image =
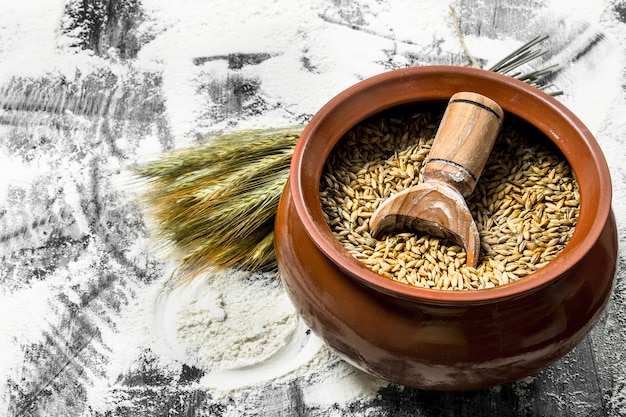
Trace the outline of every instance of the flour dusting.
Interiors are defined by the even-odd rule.
[[[205,370],[243,368],[265,361],[284,345],[296,328],[297,316],[279,282],[273,277],[254,275],[233,271],[226,271],[197,277],[191,284],[165,292],[157,302],[157,307],[161,315],[158,323],[163,339],[176,355],[187,363]]]
[[[156,282],[135,304],[128,315],[119,337],[109,341],[115,350],[126,350],[127,356],[119,356],[111,365],[109,371],[113,375],[124,375],[132,372],[133,359],[143,350],[148,349],[158,355],[159,366],[175,373],[178,366],[183,365],[196,368],[205,375],[195,384],[198,388],[209,391],[214,399],[250,397],[261,394],[256,391],[267,386],[285,386],[297,379],[302,384],[303,398],[317,405],[362,401],[376,397],[379,389],[389,383],[358,370],[341,359],[300,320],[281,283],[274,274],[260,274],[229,270],[201,275],[188,285],[170,289],[167,280]],[[108,389],[103,386],[95,386],[93,393]],[[131,341],[123,335],[134,334]]]
[[[171,147],[177,147],[228,129],[275,127],[305,122],[338,92],[372,75],[401,67],[437,64],[461,65],[466,62],[449,14],[449,3],[437,0],[271,1],[244,0],[240,2],[185,0],[142,0],[143,16],[134,33],[142,42],[135,58],[122,60],[114,48],[101,55],[75,46],[75,33],[62,33],[68,0],[0,0],[0,161],[5,170],[0,178],[0,219],[5,227],[0,254],[4,259],[0,303],[0,414],[59,415],[189,415],[252,416],[265,409],[278,414],[287,407],[309,415],[426,415],[431,398],[453,398],[404,394],[386,410],[375,400],[389,384],[348,365],[303,324],[276,277],[231,270],[197,277],[188,287],[168,288],[169,271],[145,245],[146,225],[133,217],[136,208],[119,196],[116,176],[128,165]],[[604,151],[613,177],[614,207],[620,232],[619,277],[608,313],[591,335],[604,410],[611,415],[626,415],[626,318],[625,256],[626,178],[623,131],[626,108],[623,80],[626,11],[623,0],[510,2],[471,0],[456,2],[468,49],[487,67],[540,32],[550,30],[548,61],[564,64],[553,81],[565,94],[558,98],[590,128]],[[76,100],[107,97],[106,114],[77,114],[81,106],[51,109],[25,107],[14,77],[42,92],[53,91],[57,84],[79,89],[87,79],[116,79],[110,84],[103,82]],[[508,403],[529,412],[541,401],[555,405],[555,411],[573,415],[583,406],[571,403],[578,395],[556,395],[557,389],[538,399],[536,384],[553,380],[544,374],[515,383]],[[581,367],[561,362],[561,389],[566,391]],[[125,110],[115,106],[138,91],[144,93]],[[527,19],[502,19],[496,13],[514,13],[517,7]],[[16,104],[23,112],[29,127],[10,113]],[[7,101],[7,91],[16,93],[14,102]],[[361,402],[369,402],[368,409],[357,409]]]

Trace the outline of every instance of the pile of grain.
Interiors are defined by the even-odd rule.
[[[391,279],[421,287],[450,290],[463,290],[489,288],[518,280],[545,266],[563,249],[573,234],[578,216],[580,196],[576,180],[565,158],[555,149],[547,147],[537,136],[525,134],[505,122],[474,193],[466,199],[481,236],[481,255],[478,266],[474,268],[465,265],[466,254],[463,248],[451,242],[424,234],[400,233],[377,240],[370,235],[369,218],[383,200],[408,187],[420,183],[422,166],[429,152],[441,114],[417,113],[379,115],[356,126],[343,137],[328,158],[321,180],[320,197],[324,214],[332,231],[348,252],[372,270]]]

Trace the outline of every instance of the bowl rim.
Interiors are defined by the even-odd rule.
[[[341,270],[360,283],[390,296],[410,300],[419,300],[438,304],[457,303],[487,303],[506,298],[516,297],[536,291],[569,274],[600,237],[611,212],[612,187],[608,165],[598,143],[585,124],[560,102],[542,91],[512,77],[481,69],[441,65],[397,69],[373,76],[355,84],[336,95],[319,110],[305,127],[295,148],[291,164],[289,186],[295,209],[307,233],[319,250]],[[581,208],[576,229],[570,241],[557,257],[539,270],[515,282],[493,288],[467,291],[430,289],[397,282],[372,271],[347,252],[332,233],[323,216],[319,195],[319,187],[323,166],[333,147],[350,128],[369,117],[388,109],[406,104],[434,101],[446,101],[457,91],[472,91],[487,95],[501,105],[506,113],[513,114],[533,126],[555,143],[568,161],[581,187]],[[572,159],[582,145],[587,153],[585,158]],[[556,126],[549,117],[538,119],[531,114],[554,117],[563,122]],[[420,84],[429,83],[434,86],[425,91],[420,90]],[[314,163],[320,159],[309,156],[322,154],[324,159],[321,165]],[[320,134],[329,139],[315,140]],[[367,106],[357,105],[367,101]],[[582,187],[581,178],[586,186]]]

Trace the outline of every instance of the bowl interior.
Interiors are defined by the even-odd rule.
[[[410,68],[388,72],[365,80],[344,91],[327,103],[310,121],[297,144],[292,161],[290,186],[295,206],[307,232],[320,250],[348,275],[379,291],[402,298],[428,300],[438,303],[455,302],[485,302],[495,298],[513,296],[518,293],[536,290],[570,271],[589,250],[599,236],[610,214],[611,196],[611,184],[607,165],[599,146],[584,124],[558,101],[537,89],[507,76],[473,68],[431,66]],[[493,99],[505,110],[505,117],[521,120],[539,131],[560,151],[570,164],[580,188],[580,212],[574,235],[560,254],[545,267],[518,281],[494,288],[471,291],[445,291],[418,287],[393,281],[368,269],[346,251],[332,233],[323,216],[319,196],[320,180],[325,162],[333,148],[348,130],[371,116],[392,108],[407,105],[432,103],[441,109],[450,97],[460,91],[477,92]]]

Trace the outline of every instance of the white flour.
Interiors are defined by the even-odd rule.
[[[405,64],[403,55],[407,52],[423,52],[424,45],[415,45],[408,41],[420,37],[428,44],[434,38],[443,40],[439,48],[459,52],[459,47],[454,34],[447,4],[432,0],[417,2],[397,1],[393,2],[363,1],[357,12],[363,14],[364,21],[362,30],[352,30],[343,24],[337,7],[324,1],[295,2],[288,0],[275,0],[269,8],[264,3],[253,0],[240,1],[235,9],[226,1],[205,3],[191,0],[182,4],[155,0],[147,0],[143,4],[156,19],[164,32],[140,51],[138,64],[163,68],[164,87],[171,127],[175,136],[179,138],[203,128],[218,130],[222,125],[202,126],[201,116],[204,105],[196,90],[202,79],[224,80],[231,74],[224,62],[217,61],[198,66],[192,64],[193,58],[217,56],[235,51],[241,53],[270,53],[272,57],[257,65],[246,66],[239,71],[242,76],[258,79],[262,87],[264,100],[279,107],[249,120],[236,120],[239,127],[259,127],[292,124],[294,115],[315,113],[333,96],[356,82],[385,70],[384,63],[391,53],[398,66]],[[370,32],[381,33],[386,37],[371,34]],[[368,22],[380,22],[373,26]]]
[[[109,371],[110,375],[124,375],[132,371],[134,360],[142,349],[148,348],[159,355],[162,368],[177,372],[177,363],[195,367],[205,373],[196,385],[209,391],[214,398],[246,396],[250,400],[257,389],[274,384],[284,384],[297,378],[302,382],[302,395],[313,405],[321,405],[326,402],[346,403],[373,398],[386,382],[366,374],[342,361],[318,338],[312,334],[300,320],[277,277],[233,271],[225,271],[201,276],[189,285],[172,290],[164,283],[156,283],[127,314],[128,320],[118,336],[108,341],[113,351],[126,352],[112,360]],[[94,401],[104,407],[96,397],[107,398],[101,394],[109,387],[99,385],[92,395]]]
[[[165,289],[156,301],[157,311],[157,325],[162,339],[170,348],[177,359],[207,371],[250,367],[267,360],[286,344],[295,330],[298,322],[295,311],[277,280],[259,275],[253,276],[240,272],[225,271],[221,273],[200,276],[189,285],[171,290]]]
[[[439,58],[461,53],[449,15],[448,3],[437,0],[380,2],[376,0],[359,1],[362,24],[358,31],[337,23],[343,18],[334,2],[278,0],[271,3],[247,0],[234,7],[231,1],[192,1],[146,0],[142,2],[150,19],[140,30],[157,36],[141,50],[131,70],[147,69],[162,73],[168,123],[179,147],[195,133],[237,127],[275,127],[294,123],[294,117],[313,114],[339,91],[365,78],[385,70],[389,64],[402,66],[409,62],[408,53]],[[127,321],[114,331],[103,333],[103,350],[111,352],[106,378],[94,379],[93,386],[87,387],[92,409],[106,411],[117,399],[109,394],[120,376],[132,372],[146,347],[158,354],[160,368],[175,375],[183,364],[199,368],[205,373],[197,385],[219,396],[247,395],[251,401],[259,387],[299,380],[306,405],[324,407],[372,398],[385,383],[345,364],[315,337],[307,334],[278,281],[266,276],[249,276],[238,271],[198,277],[190,287],[170,291],[160,282],[138,289],[134,307],[125,310]],[[623,123],[606,115],[623,114],[626,107],[619,93],[623,64],[623,57],[604,43],[588,58],[568,67],[556,82],[567,94],[561,99],[597,134],[615,178],[615,209],[619,219],[626,218],[623,141],[616,140],[623,132]],[[56,70],[71,76],[78,67],[86,72],[101,59],[74,51],[65,54],[57,32],[64,1],[10,2],[0,0],[0,83],[15,73],[42,75]],[[230,118],[215,125],[205,126],[201,117],[206,105],[197,89],[203,79],[225,80],[230,72],[223,62],[195,66],[193,58],[232,53],[269,53],[273,56],[262,63],[241,68],[240,75],[259,80],[264,100],[273,106],[271,110],[244,121]],[[0,299],[0,354],[0,379],[19,368],[24,358],[19,346],[40,339],[52,306],[45,301],[59,287],[68,286],[65,275],[21,291]],[[565,25],[568,19],[600,21],[604,5],[598,2],[560,0],[551,6],[555,22]],[[526,40],[467,36],[466,43],[475,56],[488,61],[500,58]],[[10,184],[33,180],[20,164],[10,163],[16,172],[0,177],[0,202]],[[620,386],[626,386],[626,373],[623,358],[616,358],[614,375]],[[624,45],[623,24],[602,21]],[[611,400],[616,409],[626,403],[626,389],[615,391]],[[623,329],[624,318],[612,317],[609,325]],[[154,138],[147,137],[141,145],[159,144]],[[66,275],[80,278],[70,264]],[[0,153],[0,162],[9,164],[8,158]],[[140,158],[145,151],[144,145],[135,156]],[[566,47],[561,58],[571,57]],[[592,72],[596,79],[585,79]]]

